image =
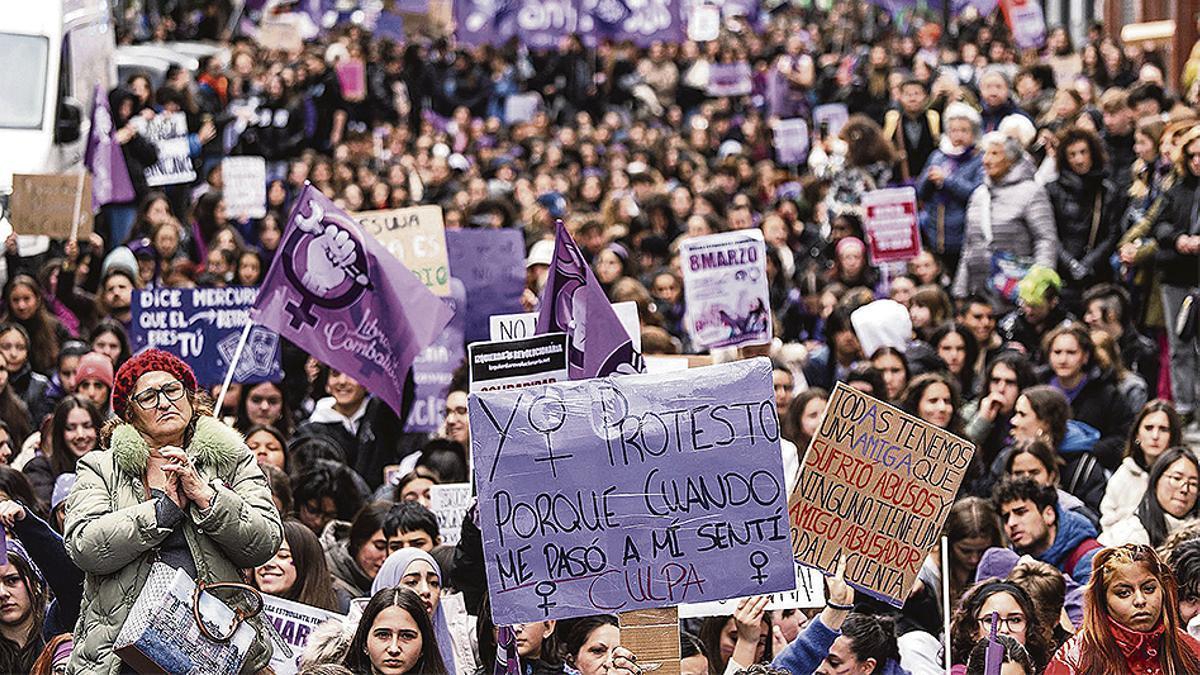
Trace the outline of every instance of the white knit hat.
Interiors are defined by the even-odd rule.
[[[891,299],[882,299],[867,304],[854,311],[851,316],[851,323],[865,355],[869,357],[882,347],[892,347],[903,353],[912,334],[912,323],[908,310],[901,304]]]

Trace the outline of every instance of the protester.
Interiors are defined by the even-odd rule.
[[[284,534],[265,479],[239,435],[211,418],[211,406],[198,390],[192,369],[177,357],[152,349],[125,363],[117,374],[112,405],[119,418],[105,428],[100,441],[109,451],[85,455],[78,464],[78,479],[68,500],[65,541],[72,560],[88,574],[84,586],[83,613],[74,633],[79,645],[71,657],[71,669],[115,669],[117,657],[111,646],[135,599],[123,591],[140,572],[142,559],[156,558],[188,572],[194,579],[201,568],[209,579],[241,580],[239,569],[265,563],[278,548]],[[250,671],[263,667],[271,654],[260,646],[246,662]],[[142,537],[133,521],[152,517],[159,525],[152,537]],[[147,495],[120,488],[133,480],[145,480]],[[183,509],[193,506],[208,513],[195,523]]]
[[[286,599],[326,610],[335,611],[342,605],[348,605],[350,599],[347,595],[343,601],[335,596],[332,578],[325,564],[324,554],[316,537],[308,528],[294,520],[286,519],[282,521],[284,538],[273,558],[254,569],[253,583],[260,591]]]
[[[607,671],[604,664],[611,650],[620,643],[620,633],[617,617],[612,615],[596,615],[563,622],[560,631],[563,637],[562,641],[567,663],[582,675],[604,675]]]
[[[413,591],[403,587],[383,588],[374,595],[364,609],[356,631],[345,656],[344,665],[356,673],[377,673],[391,675],[414,673],[433,675],[446,675],[448,672],[439,650],[438,641],[423,602]]]
[[[1169,402],[1156,399],[1143,406],[1135,419],[1125,446],[1125,454],[1121,464],[1111,477],[1100,507],[1101,527],[1105,529],[1126,518],[1136,510],[1149,483],[1149,471],[1156,461],[1167,449],[1181,445],[1182,427],[1179,417]]]
[[[444,662],[449,672],[472,672],[476,669],[475,646],[470,639],[476,629],[467,615],[460,595],[451,593],[444,587],[437,563],[427,552],[417,548],[409,547],[396,551],[388,556],[372,584],[372,592],[391,587],[403,587],[411,589],[420,596],[433,624]]]
[[[1096,528],[1084,517],[1061,508],[1058,503],[1056,489],[1041,485],[1028,478],[1003,480],[993,491],[993,500],[1013,549],[1019,554],[1028,555],[1053,565],[1081,584],[1086,582],[1092,572],[1091,560],[1101,546],[1096,540]]]
[[[1106,487],[1106,477],[1103,469],[1089,449],[1096,443],[1098,435],[1095,429],[1070,419],[1069,403],[1062,392],[1050,386],[1040,385],[1025,390],[1017,400],[1012,421],[1011,434],[1014,442],[1021,444],[1039,441],[1049,443],[1066,462],[1059,475],[1067,478],[1062,483],[1062,488],[1080,499],[1092,512],[1098,512]],[[996,462],[1006,462],[1006,456],[1001,455]]]
[[[998,616],[997,634],[1009,637],[1025,648],[1037,670],[1050,660],[1050,627],[1042,624],[1032,601],[1024,590],[1012,583],[994,580],[983,582],[973,587],[963,598],[953,618],[950,634],[952,661],[955,665],[951,672],[957,674],[966,672],[967,661],[977,641],[988,637],[993,612]]]
[[[1126,543],[1145,544],[1160,547],[1171,533],[1188,525],[1200,515],[1200,509],[1197,504],[1197,495],[1200,488],[1200,461],[1187,447],[1175,447],[1167,450],[1154,462],[1149,473],[1149,481],[1136,512],[1116,522],[1102,532],[1098,540],[1104,545],[1113,546]]]

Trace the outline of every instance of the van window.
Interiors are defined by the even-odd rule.
[[[0,54],[4,54],[6,67],[0,69],[0,92],[4,93],[0,98],[0,128],[41,128],[43,124],[49,41],[46,37],[0,33]]]

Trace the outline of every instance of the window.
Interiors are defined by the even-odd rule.
[[[4,93],[0,98],[0,128],[41,128],[43,124],[49,41],[46,37],[0,33],[0,54],[4,54],[6,66],[0,70],[0,92]]]

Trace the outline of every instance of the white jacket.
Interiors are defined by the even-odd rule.
[[[1109,481],[1100,507],[1101,529],[1106,530],[1129,517],[1135,513],[1149,484],[1148,472],[1141,469],[1133,458],[1126,456]]]
[[[1127,543],[1150,545],[1149,536],[1144,525],[1135,512],[1109,528],[1105,528],[1101,534],[1097,537],[1097,541],[1104,546],[1109,547],[1120,546]],[[1194,524],[1196,520],[1184,520],[1175,518],[1169,514],[1163,513],[1168,535],[1183,527]]]

